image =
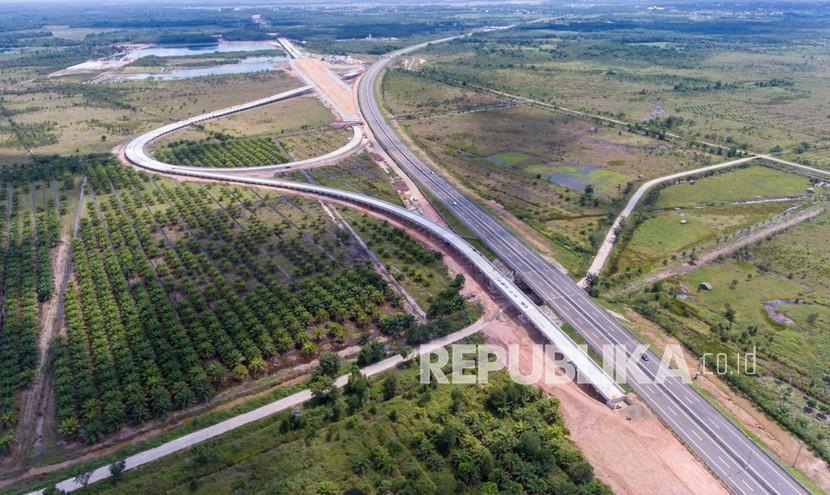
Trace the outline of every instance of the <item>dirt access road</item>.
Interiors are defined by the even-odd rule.
[[[44,435],[54,434],[54,387],[52,372],[48,360],[53,338],[62,331],[61,309],[70,267],[70,259],[71,243],[77,233],[79,216],[83,205],[86,180],[85,175],[80,189],[78,202],[71,231],[64,232],[52,256],[51,261],[54,287],[50,299],[39,304],[39,316],[40,326],[38,344],[38,364],[32,384],[22,393],[21,406],[16,434],[16,454],[25,456],[30,448],[34,447],[34,456],[41,455],[45,447]],[[60,201],[54,180],[52,186],[55,196],[55,208],[59,207]]]

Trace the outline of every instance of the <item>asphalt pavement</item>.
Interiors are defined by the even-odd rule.
[[[461,193],[447,180],[420,160],[398,137],[385,120],[376,100],[375,93],[378,78],[384,68],[395,56],[414,51],[426,45],[422,44],[390,54],[372,65],[361,81],[358,95],[361,112],[378,142],[402,169],[431,193],[462,221],[547,304],[568,323],[595,349],[601,351],[605,345],[620,346],[635,359],[629,360],[625,370],[628,383],[662,420],[735,494],[805,494],[809,493],[795,478],[690,386],[683,382],[648,350],[649,361],[639,358],[643,352],[641,342],[587,295],[576,283],[538,254],[487,212]],[[654,379],[658,376],[670,376],[660,383]]]

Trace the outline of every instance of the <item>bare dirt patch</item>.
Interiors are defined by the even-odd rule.
[[[345,120],[352,118],[356,118],[360,115],[351,92],[347,86],[330,72],[325,62],[310,58],[304,58],[292,61],[292,67],[315,85],[330,103],[334,105],[336,114],[337,113]]]
[[[681,495],[707,494],[712,495],[728,493],[722,485],[641,402],[635,399],[632,405],[618,410],[611,410],[574,383],[549,385],[542,382],[537,385],[561,402],[560,412],[570,432],[570,437],[593,467],[598,478],[610,486],[616,495],[655,493]],[[518,344],[521,350],[520,369],[525,370],[531,363],[531,344],[541,342],[541,336],[509,320],[503,320],[497,325],[491,325],[483,332],[488,343],[500,345]],[[546,360],[546,367],[551,368],[554,364]]]

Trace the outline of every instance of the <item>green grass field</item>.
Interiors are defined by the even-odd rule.
[[[531,160],[537,161],[539,159],[519,151],[502,151],[489,156],[486,158],[498,164],[511,166],[515,166]]]
[[[627,237],[615,247],[619,254],[613,271],[620,272],[631,269],[640,269],[645,272],[656,267],[664,260],[671,261],[677,258],[682,258],[706,244],[712,250],[716,241],[740,230],[765,221],[781,213],[792,205],[788,203],[771,203],[767,204],[716,206],[678,211],[672,210],[653,213]]]
[[[810,180],[804,177],[761,166],[750,167],[726,172],[699,180],[692,184],[688,182],[663,189],[658,200],[655,204],[655,208],[666,208],[759,199],[777,197],[803,195],[806,189],[811,186]]]
[[[811,186],[810,179],[764,166],[750,166],[668,186],[658,190],[655,197],[649,197],[640,206],[639,215],[635,215],[616,246],[609,273],[615,274],[633,270],[643,273],[691,255],[701,253],[697,250],[715,249],[716,243],[735,236],[740,230],[767,222],[798,203],[788,202],[772,202],[752,204],[731,204],[739,202],[806,195],[806,189]]]

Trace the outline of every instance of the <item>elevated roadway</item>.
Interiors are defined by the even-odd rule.
[[[624,398],[624,391],[587,354],[584,349],[580,347],[547,317],[528,296],[462,237],[412,211],[385,201],[362,194],[316,185],[214,172],[215,169],[182,167],[164,163],[147,156],[143,151],[145,139],[143,135],[125,147],[125,158],[135,165],[153,172],[173,175],[276,188],[325,197],[375,210],[403,221],[441,240],[461,255],[503,296],[569,360],[578,371],[582,380],[591,384],[599,395],[611,406]]]
[[[289,56],[291,58],[296,60],[297,59],[303,58],[303,56],[299,49],[297,49],[295,45],[286,38],[281,37],[277,39],[278,42],[286,52]]]
[[[241,167],[215,168],[197,167],[169,164],[156,159],[148,152],[148,147],[151,142],[165,135],[197,123],[226,116],[310,93],[314,90],[314,86],[308,85],[247,103],[228,107],[169,124],[146,133],[132,140],[126,145],[125,152],[134,163],[139,162],[149,169],[168,169],[169,173],[193,173],[208,170],[212,172],[234,175],[248,175],[265,172],[272,173],[300,168],[307,168],[336,161],[352,153],[362,146],[364,138],[364,128],[360,125],[355,125],[351,127],[353,135],[349,142],[343,146],[329,153],[317,157],[285,163],[252,167]]]
[[[546,303],[568,323],[599,353],[609,345],[625,352],[628,359],[615,370],[625,373],[628,383],[663,421],[735,494],[805,494],[809,493],[793,476],[716,409],[649,351],[645,351],[639,340],[595,302],[573,281],[535,252],[487,212],[461,193],[447,180],[433,170],[404,145],[385,120],[376,99],[377,82],[385,67],[397,56],[414,51],[428,45],[424,43],[388,54],[370,67],[361,81],[358,97],[363,116],[377,141],[402,169],[431,193],[462,221]]]

